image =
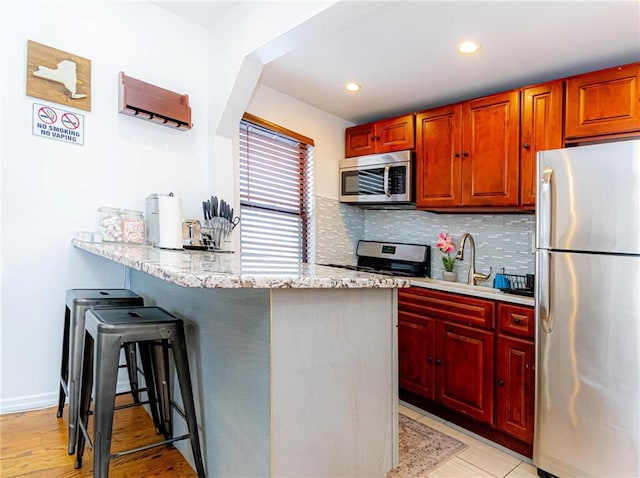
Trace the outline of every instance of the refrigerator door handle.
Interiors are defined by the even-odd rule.
[[[538,248],[549,248],[551,240],[552,200],[552,189],[553,169],[547,165],[543,171],[540,182],[539,199],[537,219],[537,231],[536,235],[538,242]]]
[[[538,261],[538,275],[540,279],[536,281],[537,285],[537,297],[538,315],[542,329],[545,333],[550,334],[552,330],[552,324],[550,306],[550,282],[551,278],[550,263],[550,252],[546,250],[539,250],[537,255]]]

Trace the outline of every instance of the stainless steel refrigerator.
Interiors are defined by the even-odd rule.
[[[536,336],[537,342],[536,369],[536,415],[533,460],[540,476],[577,477],[640,477],[640,140],[625,141],[540,152],[537,161],[536,250]]]

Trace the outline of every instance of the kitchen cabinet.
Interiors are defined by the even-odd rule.
[[[532,307],[416,287],[398,289],[399,384],[401,398],[527,456],[532,456],[535,372],[534,316]]]
[[[462,105],[458,104],[439,107],[416,115],[416,207],[447,207],[458,206],[462,204],[461,157]]]
[[[400,387],[430,399],[435,399],[435,330],[436,324],[435,320],[428,317],[424,317],[405,311],[398,311],[398,363]]]
[[[534,308],[498,303],[498,332],[496,342],[496,427],[500,430],[513,436],[527,443],[533,443],[535,394],[535,348],[533,339],[534,327]]]
[[[415,116],[412,114],[386,119],[376,122],[359,125],[347,128],[345,132],[345,157],[352,157],[378,153],[382,153],[412,149],[415,147]]]
[[[416,117],[416,207],[426,209],[461,207],[490,207],[519,206],[519,146],[520,124],[520,90],[515,90],[438,108],[419,113]]]
[[[484,329],[493,327],[493,315],[494,305],[491,301],[417,288],[399,289],[399,375],[400,387],[446,406],[481,422],[493,423],[494,332]]]
[[[563,112],[563,80],[558,80],[548,83],[526,87],[522,89],[522,94],[520,156],[520,207],[531,209],[535,208],[536,184],[536,157],[538,151],[563,148],[562,116]]]
[[[636,136],[640,135],[640,63],[634,63],[570,77],[566,80],[565,107],[565,143],[612,139],[621,137]]]
[[[447,321],[437,323],[436,348],[436,380],[437,400],[443,405],[479,421],[491,424],[493,420],[494,333],[492,332]]]

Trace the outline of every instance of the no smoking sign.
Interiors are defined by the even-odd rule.
[[[33,127],[32,131],[34,135],[80,145],[84,145],[84,116],[73,112],[62,110],[46,105],[33,103]]]

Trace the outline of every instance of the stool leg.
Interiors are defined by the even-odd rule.
[[[68,390],[69,414],[68,454],[72,455],[75,449],[77,433],[77,424],[79,413],[79,407],[80,385],[83,357],[83,347],[85,330],[84,330],[86,307],[74,306],[70,314],[69,331],[69,369]]]
[[[136,347],[135,343],[129,343],[124,345],[126,362],[128,375],[130,386],[132,396],[135,403],[139,403],[139,386],[137,364],[137,358]]]
[[[69,349],[69,333],[70,311],[68,307],[65,307],[65,317],[63,330],[62,353],[61,363],[60,382],[58,406],[56,414],[57,418],[61,418],[63,414],[63,410],[66,396],[65,389],[63,383],[68,385]]]
[[[193,394],[192,386],[186,349],[186,342],[182,322],[178,322],[176,329],[176,338],[172,345],[174,356],[174,360],[178,377],[186,418],[192,449],[193,456],[196,467],[196,471],[199,478],[204,478],[205,474],[200,445]]]
[[[166,438],[173,438],[173,426],[171,406],[170,402],[171,390],[168,350],[167,341],[163,341],[159,343],[153,343],[151,346],[155,377],[156,381],[156,390],[159,403],[160,419],[162,423],[162,429]]]
[[[157,434],[163,433],[166,437],[166,433],[163,427],[163,424],[159,416],[159,409],[160,405],[156,394],[157,386],[151,356],[151,342],[139,342],[138,344],[140,351],[140,357],[144,374],[153,422],[156,429]]]
[[[84,349],[82,364],[82,372],[78,422],[84,425],[85,429],[88,430],[88,419],[90,408],[91,396],[93,384],[94,340],[89,334],[85,334]],[[75,428],[76,437],[73,438],[77,442],[75,468],[78,469],[82,466],[82,460],[86,439],[79,425]]]
[[[109,464],[111,456],[111,444],[113,419],[120,352],[120,337],[116,335],[101,334],[99,330],[96,342],[95,361],[100,365],[97,370],[95,381],[94,410],[94,459],[93,474],[94,478],[108,478]]]

